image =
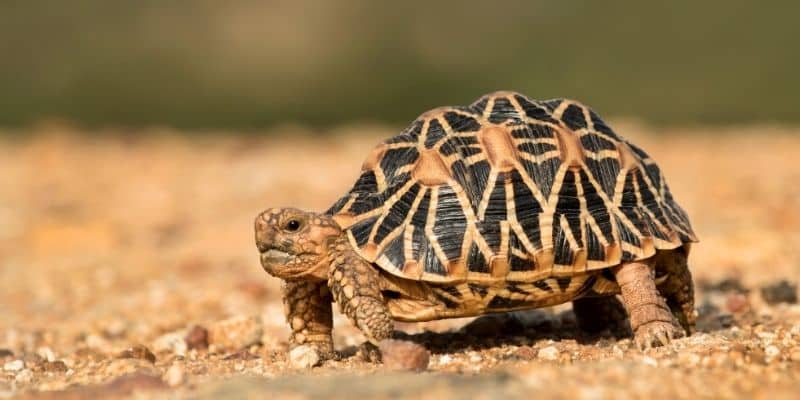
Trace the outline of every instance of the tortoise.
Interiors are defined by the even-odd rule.
[[[442,107],[427,111],[397,135],[379,144],[367,157],[353,188],[323,214],[290,208],[269,208],[255,219],[255,236],[262,266],[270,274],[283,280],[284,307],[291,330],[290,347],[310,346],[322,360],[334,356],[331,334],[333,301],[364,334],[372,348],[393,334],[393,321],[418,321],[471,316],[551,306],[572,301],[578,327],[597,330],[608,322],[610,306],[621,299],[637,344],[642,348],[663,345],[693,331],[695,320],[693,283],[686,263],[692,241],[697,242],[686,213],[675,201],[658,166],[645,151],[616,134],[592,109],[576,101],[565,99],[538,101],[516,92],[502,91],[484,95],[469,106]]]

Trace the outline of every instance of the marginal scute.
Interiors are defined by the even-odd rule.
[[[386,145],[381,144],[381,145],[376,146],[363,163],[361,170],[366,171],[374,170],[384,155],[387,149]]]

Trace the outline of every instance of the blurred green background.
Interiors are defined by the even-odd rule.
[[[192,129],[258,129],[290,121],[322,127],[354,120],[403,124],[433,106],[469,103],[483,93],[498,89],[518,90],[534,98],[570,97],[584,101],[608,117],[633,117],[660,124],[713,124],[800,121],[800,45],[799,2],[790,1],[679,1],[665,2],[603,1],[478,1],[460,2],[347,0],[343,1],[226,1],[84,0],[52,2],[7,0],[0,2],[0,127],[24,126],[48,118],[65,119],[87,127],[164,125]]]

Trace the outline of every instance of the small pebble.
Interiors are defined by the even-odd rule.
[[[169,386],[174,387],[181,385],[184,381],[185,377],[185,371],[183,366],[179,363],[175,363],[167,370],[164,376],[164,380]]]
[[[304,369],[311,368],[318,365],[321,361],[318,353],[313,347],[306,345],[302,345],[296,347],[289,352],[289,366],[295,369]]]
[[[235,351],[248,348],[251,345],[259,343],[263,332],[262,322],[259,318],[240,316],[216,322],[209,328],[208,339],[209,343],[220,349]]]
[[[208,348],[208,330],[201,326],[195,325],[189,330],[184,339],[189,350],[200,350]]]
[[[28,383],[32,381],[33,379],[33,374],[31,370],[29,369],[24,369],[20,371],[15,375],[15,381],[22,383]]]
[[[789,359],[792,361],[796,362],[800,362],[800,347],[793,347],[789,352]]]
[[[63,361],[57,360],[59,361],[47,361],[42,364],[44,371],[58,373],[65,372],[69,369]]]
[[[649,356],[645,356],[642,358],[642,362],[646,365],[652,366],[654,367],[658,366],[658,361],[654,358]]]
[[[538,358],[550,361],[554,361],[557,360],[560,352],[555,346],[548,346],[539,350],[537,354]]]
[[[727,294],[725,306],[728,312],[736,314],[746,311],[749,307],[749,304],[747,296],[739,292],[731,292]]]
[[[400,370],[423,371],[428,368],[430,357],[428,350],[424,347],[411,341],[393,340],[390,339],[381,341],[379,348],[381,352],[384,367],[391,370]]]
[[[6,372],[7,371],[13,372],[22,370],[24,367],[24,363],[23,361],[18,359],[19,360],[15,360],[11,361],[5,363],[3,368]]]
[[[151,363],[155,363],[156,359],[155,355],[146,347],[142,345],[137,345],[132,347],[125,350],[119,354],[117,358],[124,359],[139,359],[148,361]]]
[[[0,348],[0,358],[9,358],[14,356],[14,353],[10,350],[2,348]]]
[[[439,357],[438,362],[439,365],[447,365],[451,363],[452,363],[453,360],[451,356],[447,354],[446,354]]]
[[[188,346],[185,340],[184,335],[180,332],[173,332],[162,335],[153,342],[153,348],[157,353],[166,352],[175,354],[181,356],[185,356]]]
[[[519,359],[524,360],[532,360],[536,358],[536,353],[533,348],[532,348],[528,346],[518,348],[514,353],[514,356]]]
[[[774,345],[770,345],[765,348],[764,353],[769,359],[770,359],[774,358],[780,355],[781,353],[780,349],[776,346]]]

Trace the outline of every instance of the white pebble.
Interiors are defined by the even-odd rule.
[[[658,361],[654,358],[649,356],[645,356],[642,358],[642,362],[647,365],[655,367],[658,366]]]
[[[769,358],[773,358],[779,356],[781,352],[779,348],[776,346],[772,345],[765,347],[765,355]]]
[[[23,369],[17,373],[15,377],[15,381],[22,383],[28,383],[32,381],[33,379],[33,374],[31,370],[27,369]]]
[[[164,379],[168,385],[173,387],[178,386],[184,382],[184,369],[182,365],[178,363],[171,366],[165,373]]]
[[[187,345],[185,339],[185,332],[171,332],[173,333],[168,333],[157,338],[153,343],[153,348],[155,352],[170,352],[176,355],[185,356],[187,351]]]
[[[5,363],[3,368],[5,371],[9,371],[14,372],[22,370],[24,367],[24,362],[21,360],[14,360]]]
[[[445,365],[450,364],[453,360],[451,356],[446,354],[439,357],[438,362],[439,365]]]
[[[559,354],[559,350],[554,346],[548,346],[541,349],[537,352],[537,357],[545,360],[554,361],[558,359]]]
[[[292,368],[299,369],[304,369],[311,368],[319,364],[321,360],[318,353],[313,347],[307,345],[304,345],[293,348],[289,353],[289,364]]]

